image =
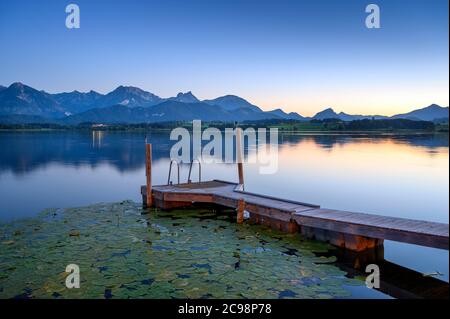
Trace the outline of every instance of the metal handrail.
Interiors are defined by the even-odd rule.
[[[167,185],[172,185],[172,183],[170,179],[171,177],[172,164],[175,163],[177,164],[177,172],[178,184],[180,184],[180,172],[179,163],[175,160],[171,160],[169,168],[169,173],[168,178]]]
[[[198,181],[200,184],[201,180],[201,164],[200,160],[196,159],[193,159],[190,164],[189,172],[188,177],[188,183],[191,183],[192,182],[190,176],[191,178],[192,167],[195,160],[198,163],[199,167],[199,181]]]

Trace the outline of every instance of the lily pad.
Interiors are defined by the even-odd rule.
[[[13,298],[18,296],[26,298],[264,298],[342,298],[350,294],[346,287],[354,285],[363,286],[364,282],[359,279],[349,279],[344,272],[334,265],[336,257],[319,257],[315,254],[330,252],[330,245],[304,239],[298,234],[292,235],[272,230],[260,225],[236,224],[228,215],[219,215],[214,211],[206,209],[178,210],[166,212],[154,208],[150,213],[142,210],[141,205],[128,201],[118,203],[90,205],[86,207],[46,210],[33,219],[26,219],[0,225],[2,237],[0,256],[0,298]],[[77,264],[80,270],[80,288],[67,289],[65,282],[68,275],[65,267],[70,264]]]

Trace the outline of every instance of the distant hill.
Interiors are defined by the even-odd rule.
[[[266,112],[272,114],[279,117],[283,119],[294,120],[305,121],[309,119],[302,116],[295,112],[286,113],[281,109],[279,108],[271,111]]]
[[[311,119],[317,120],[332,119],[339,119],[339,115],[331,108],[328,108],[318,113]]]
[[[220,97],[210,100],[204,100],[203,102],[208,104],[211,105],[216,105],[222,107],[224,110],[231,111],[244,108],[250,109],[256,112],[262,112],[262,110],[257,106],[250,103],[244,99],[240,97],[233,95],[228,95]]]
[[[73,92],[53,94],[53,98],[61,105],[65,108],[68,113],[72,114],[76,113],[83,112],[89,109],[94,108],[99,101],[104,95],[101,94],[94,91],[91,91],[87,93],[77,92],[79,91],[73,91]]]
[[[66,111],[53,97],[53,96],[43,91],[39,91],[32,88],[21,83],[13,83],[7,88],[0,91],[0,115],[32,115],[52,118],[65,117]]]
[[[128,86],[120,86],[116,88],[116,89],[102,97],[96,103],[95,107],[106,107],[120,104],[129,107],[147,107],[155,105],[160,103],[164,100],[152,93],[148,92],[136,87]]]
[[[436,124],[443,124],[447,123],[448,125],[449,121],[449,117],[444,117],[446,118],[437,118],[432,121]]]
[[[132,108],[122,105],[118,105],[105,108],[96,108],[82,113],[69,116],[63,120],[64,124],[76,125],[85,122],[103,123],[107,124],[128,123],[146,123],[176,121],[189,121],[193,119],[197,119],[205,121],[221,121],[226,122],[252,120],[260,120],[272,117],[263,112],[258,112],[248,109],[241,109],[230,112],[216,106],[201,102],[195,103],[185,103],[169,100],[149,108],[138,107]]]
[[[61,118],[63,123],[101,122],[110,123],[132,123],[198,119],[220,121],[235,121],[273,119],[280,119],[278,115],[263,111],[258,107],[237,96],[228,95],[211,100],[201,101],[190,92],[178,93],[175,97],[163,98],[136,87],[126,86],[120,86],[106,95],[93,91],[85,93],[77,91],[54,94],[50,94],[43,91],[38,91],[22,84],[18,83],[0,92],[0,115],[12,115],[8,117],[2,117],[0,121],[23,123],[28,123],[36,121],[40,118],[47,119]],[[22,86],[28,94],[33,96],[31,107],[26,102],[21,91],[11,89]],[[292,112],[289,116],[299,118]],[[21,115],[28,115],[21,119]],[[120,109],[119,105],[125,107]]]
[[[396,115],[391,118],[398,118],[415,120],[432,121],[437,120],[441,120],[449,117],[449,107],[442,107],[435,104],[430,105],[430,106],[407,113],[403,114]]]
[[[310,119],[294,112],[286,113],[281,108],[266,112],[257,106],[238,96],[232,95],[227,95],[212,99],[200,101],[191,91],[184,93],[178,93],[175,97],[162,98],[150,92],[131,86],[120,86],[105,95],[91,90],[85,93],[77,91],[53,94],[38,90],[18,82],[12,84],[8,87],[0,86],[0,123],[34,123],[34,121],[53,122],[77,123],[88,122],[123,123],[159,122],[198,119],[220,121],[253,121],[275,119],[303,121],[334,119],[346,122],[368,119],[390,119],[389,117],[378,115],[353,115],[342,112],[336,113],[332,108],[328,108],[318,113]],[[394,115],[391,119],[406,119],[420,121],[433,121],[437,123],[444,123],[448,122],[449,107],[442,107],[434,104],[427,107],[404,114]]]
[[[345,121],[350,121],[368,119],[374,119],[379,120],[384,119],[388,119],[388,117],[387,116],[375,115],[352,115],[342,112],[341,111],[338,115],[340,120]]]
[[[184,103],[196,103],[200,102],[192,93],[190,90],[189,92],[185,93],[178,93],[176,97],[173,97],[166,100],[169,100]]]
[[[318,120],[333,119],[337,119],[343,121],[351,121],[369,119],[375,119],[379,120],[382,119],[386,119],[389,117],[378,115],[351,115],[343,112],[337,113],[331,108],[328,108],[318,113],[311,119]]]

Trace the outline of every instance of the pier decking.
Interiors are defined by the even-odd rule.
[[[449,226],[446,224],[360,213],[349,212],[322,208],[316,205],[251,193],[242,190],[242,185],[218,180],[207,181],[207,182],[152,186],[151,193],[152,205],[164,209],[189,206],[195,203],[208,203],[215,204],[238,210],[238,215],[244,210],[248,212],[251,220],[282,230],[290,232],[300,232],[307,237],[325,241],[337,246],[355,251],[362,251],[382,245],[384,239],[430,247],[449,250]],[[146,186],[142,186],[141,190],[145,207],[146,207],[148,195]]]

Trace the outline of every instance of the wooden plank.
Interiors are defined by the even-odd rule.
[[[318,205],[301,202],[287,199],[282,199],[277,197],[266,195],[258,194],[241,190],[235,189],[234,192],[247,195],[252,196],[259,198],[263,198],[268,199],[279,201],[285,203],[289,203],[297,205],[301,207],[306,206],[310,207],[319,208],[320,206]]]
[[[210,194],[195,194],[191,193],[187,194],[179,193],[165,193],[164,196],[164,200],[174,202],[187,202],[187,201],[191,202],[212,203],[213,201],[213,196]]]
[[[284,202],[280,200],[275,200],[263,197],[260,197],[239,192],[240,193],[234,192],[228,192],[221,195],[236,199],[243,198],[247,203],[251,203],[257,205],[283,210],[287,212],[293,212],[297,209],[298,210],[308,210],[313,208],[306,206],[300,206]]]
[[[361,224],[369,226],[380,227],[388,229],[402,230],[422,233],[433,233],[437,235],[448,235],[448,225],[446,224],[437,223],[392,217],[350,212],[333,210],[319,209],[321,210],[312,210],[298,213],[296,214],[312,217],[323,219],[329,219],[354,224]]]
[[[397,228],[393,227],[389,228],[381,225],[369,225],[361,223],[354,223],[341,219],[321,218],[317,216],[308,216],[301,213],[293,213],[293,218],[299,225],[334,231],[349,234],[369,237],[396,241],[443,249],[449,250],[449,240],[448,231],[446,235],[441,235],[441,233],[435,233],[431,232],[427,233],[419,232],[413,230],[409,230],[405,228]]]
[[[223,196],[217,195],[213,195],[213,199],[215,203],[220,205],[232,208],[237,208],[237,200],[228,198]]]
[[[246,210],[252,213],[261,215],[269,217],[280,221],[287,222],[291,221],[291,213],[283,211],[279,209],[269,207],[255,204],[251,204],[247,202],[246,203]]]

